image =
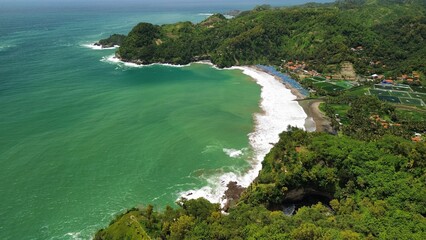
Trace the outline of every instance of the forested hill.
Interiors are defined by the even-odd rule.
[[[218,204],[213,204],[204,199],[181,201],[178,210],[167,207],[164,212],[154,212],[152,206],[130,210],[113,220],[108,228],[99,231],[95,236],[95,240],[114,239],[298,239],[302,240],[321,239],[424,239],[426,232],[426,205],[425,166],[426,146],[424,142],[414,143],[395,136],[387,135],[375,141],[364,141],[345,136],[335,136],[323,133],[308,133],[302,130],[292,128],[280,135],[280,140],[266,157],[258,179],[247,189],[239,203],[229,209],[229,214],[221,214]]]
[[[339,127],[341,131],[335,135],[323,133],[308,133],[300,129],[290,127],[280,135],[280,140],[265,157],[258,178],[244,191],[240,186],[229,187],[225,194],[228,201],[225,215],[217,204],[213,204],[202,198],[195,200],[181,200],[177,208],[167,207],[161,211],[155,211],[153,206],[134,208],[118,216],[105,228],[96,233],[94,240],[119,239],[341,239],[424,239],[426,235],[426,143],[407,140],[419,129],[423,129],[423,123],[407,122],[389,125],[377,120],[381,118],[396,121],[400,117],[394,106],[381,102],[376,97],[343,95],[329,99],[325,109],[327,115],[338,116],[331,106],[336,103],[344,104],[347,109],[345,125]],[[114,45],[114,40],[123,42],[117,53],[123,60],[145,64],[155,62],[183,64],[198,60],[210,60],[221,67],[256,63],[281,65],[281,60],[303,60],[320,71],[345,61],[353,62],[358,73],[365,74],[370,72],[394,74],[416,70],[425,73],[426,40],[426,13],[423,0],[341,0],[332,4],[308,4],[296,7],[282,8],[258,7],[251,11],[243,12],[233,19],[227,19],[218,13],[197,24],[184,22],[159,26],[141,22],[126,36],[117,36],[103,42]]]
[[[200,23],[183,22],[158,26],[147,23],[141,23],[134,27],[124,40],[116,54],[124,60],[145,64],[156,62],[182,64],[200,60],[209,60],[221,67],[248,64],[280,64],[282,60],[303,60],[320,72],[325,72],[332,66],[347,61],[354,63],[356,71],[361,74],[379,73],[397,74],[415,71],[426,72],[426,64],[424,60],[426,53],[426,13],[423,0],[340,0],[333,4],[308,4],[296,7],[276,8],[260,6],[250,11],[243,12],[233,19],[226,19],[223,15],[217,14]]]

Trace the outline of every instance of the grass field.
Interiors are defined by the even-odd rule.
[[[346,89],[349,89],[353,87],[353,85],[347,81],[345,81],[341,80],[341,81],[334,82],[334,84],[336,84],[338,86],[342,87]]]
[[[369,90],[370,94],[378,96],[390,96],[390,92],[389,91],[381,90],[371,89]]]
[[[306,78],[302,80],[302,82],[309,83],[314,83],[318,82],[318,81],[312,78]]]
[[[405,91],[412,92],[413,90],[409,87],[392,86],[393,91],[394,90],[401,91]]]
[[[403,97],[399,98],[401,102],[401,103],[406,104],[408,104],[418,106],[424,106],[424,104],[422,100],[421,99],[413,98],[401,98]]]
[[[328,82],[318,82],[313,84],[316,84],[314,85],[328,92],[336,91],[340,91],[345,90],[345,88],[337,85],[332,84]]]
[[[379,99],[385,101],[395,103],[401,103],[400,99],[398,97],[388,96],[377,96]]]
[[[413,93],[409,93],[409,95],[413,98],[426,98],[426,93],[422,93],[414,92]]]
[[[361,96],[365,95],[369,93],[369,87],[363,86],[357,86],[359,87],[355,87],[347,91],[346,94],[350,96]]]
[[[327,78],[316,76],[312,78],[315,80],[318,81],[325,81],[326,79]]]
[[[413,90],[408,86],[396,86],[380,84],[374,85],[374,89],[372,88],[368,90],[371,95],[375,95],[381,100],[393,103],[399,103],[409,105],[419,106],[424,107],[426,99],[426,93],[413,92]]]
[[[392,85],[377,84],[375,85],[374,86],[375,89],[381,89],[390,90],[394,89],[392,87]]]
[[[410,98],[411,97],[409,93],[401,91],[391,91],[390,94],[391,96],[400,97]]]
[[[415,92],[426,93],[426,87],[419,86],[421,87],[417,86],[413,86],[411,87]]]
[[[413,98],[415,98],[422,99],[425,104],[426,102],[426,94],[424,93],[410,93],[410,97]]]
[[[349,121],[347,117],[347,113],[348,111],[351,107],[349,105],[341,104],[329,104],[330,107],[335,110],[335,113],[338,114],[340,119],[343,124],[345,124],[349,123]]]
[[[316,87],[326,91],[329,92],[341,91],[346,90],[353,88],[353,85],[348,81],[343,80],[329,81],[322,77],[316,76],[317,77],[307,78],[303,79],[302,82],[306,84],[314,84],[315,86]]]

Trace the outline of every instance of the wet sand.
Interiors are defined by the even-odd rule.
[[[333,131],[327,116],[325,116],[324,112],[323,114],[319,108],[319,105],[324,102],[320,99],[300,99],[298,100],[297,100],[304,110],[308,116],[308,118],[312,118],[312,119],[315,123],[315,131],[318,132],[327,132],[332,133]],[[308,119],[306,124],[310,124]]]

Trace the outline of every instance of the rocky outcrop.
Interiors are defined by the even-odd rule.
[[[109,37],[108,38],[99,40],[100,41],[96,43],[93,45],[100,46],[103,48],[111,48],[113,47],[122,45],[123,42],[126,37],[125,35],[118,34],[114,34]]]
[[[238,201],[240,199],[241,195],[246,188],[244,188],[236,183],[232,181],[228,183],[227,188],[228,188],[225,192],[224,199],[225,197],[226,201],[224,208],[223,206],[223,209],[225,212],[229,210],[229,208],[233,207]]]

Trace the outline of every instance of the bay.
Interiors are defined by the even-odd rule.
[[[174,203],[180,192],[204,186],[209,176],[223,172],[247,170],[251,150],[244,150],[243,156],[229,157],[223,149],[249,149],[248,134],[253,131],[253,113],[259,112],[260,88],[248,77],[237,70],[221,71],[206,65],[195,64],[182,68],[159,66],[132,68],[106,63],[102,59],[113,54],[114,50],[97,51],[83,46],[114,33],[126,33],[138,22],[145,21],[160,24],[186,20],[197,22],[205,18],[200,12],[183,10],[167,12],[124,9],[83,10],[79,9],[50,9],[36,11],[9,11],[0,15],[0,198],[0,239],[56,239],[89,238],[98,229],[107,225],[114,215],[127,208],[150,203],[160,209]]]

